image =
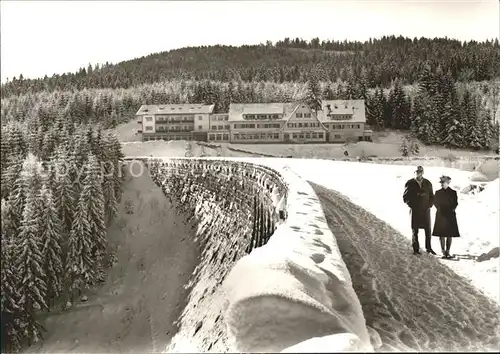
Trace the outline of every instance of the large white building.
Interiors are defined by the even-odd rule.
[[[322,102],[322,109],[315,113],[305,102],[281,103],[231,103],[227,113],[213,113],[214,105],[190,104],[156,105],[143,105],[137,113],[138,123],[142,124],[141,130],[143,141],[154,140],[192,140],[239,143],[299,143],[344,142],[350,140],[371,140],[372,131],[366,128],[365,104],[363,100],[331,100]]]

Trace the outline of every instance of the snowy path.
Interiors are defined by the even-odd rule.
[[[45,340],[36,347],[30,348],[25,352],[98,352],[103,353],[126,352],[130,353],[161,352],[176,332],[175,322],[183,309],[188,294],[184,287],[189,280],[198,262],[198,251],[193,239],[187,237],[191,232],[170,208],[162,192],[146,173],[139,177],[131,178],[125,183],[119,219],[114,221],[109,230],[110,243],[117,248],[118,263],[108,271],[108,278],[105,284],[89,294],[89,301],[85,303],[77,303],[73,309],[59,314],[50,314],[44,324],[49,332],[45,334]],[[134,214],[125,214],[123,203],[128,197],[132,200],[134,207]],[[137,165],[133,172],[138,173],[140,169]]]
[[[353,280],[353,286],[360,299],[368,326],[374,328],[379,334],[382,341],[381,351],[397,350],[402,351],[414,350],[423,351],[459,351],[496,350],[500,344],[500,331],[497,305],[479,292],[466,280],[455,273],[432,256],[424,255],[417,257],[412,255],[409,241],[402,235],[382,221],[363,209],[355,205],[339,194],[318,185],[312,184],[323,206],[328,223],[337,239],[338,244]]]

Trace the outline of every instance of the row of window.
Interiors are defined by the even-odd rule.
[[[296,113],[296,118],[311,118],[311,113]]]
[[[358,124],[324,124],[327,125],[329,127],[334,130],[343,129],[360,129],[362,125]]]
[[[306,122],[302,123],[287,123],[287,127],[290,128],[300,128],[304,127],[305,128],[309,127],[314,128],[320,127],[320,123],[316,122]]]
[[[234,140],[280,140],[279,133],[252,133],[254,134],[248,133],[235,133],[234,136]]]
[[[279,119],[283,116],[280,114],[246,114],[242,116],[245,119]]]
[[[175,136],[161,137],[158,136],[154,137],[143,136],[143,141],[159,141],[163,140],[167,141],[172,140],[185,140],[189,141],[194,140],[194,137],[192,136],[177,136],[173,135]]]
[[[221,125],[215,126],[217,125],[212,125],[211,128],[211,130],[230,130],[230,126],[228,125]]]
[[[178,115],[165,116],[161,116],[157,115],[156,117],[156,121],[162,121],[160,122],[166,121],[170,122],[171,121],[193,121],[194,119],[194,115],[176,116]],[[146,117],[147,121],[149,117]]]
[[[313,132],[309,133],[298,133],[286,134],[284,135],[285,139],[286,140],[290,138],[290,136],[294,139],[324,139],[324,133],[322,132]]]
[[[211,141],[229,141],[229,134],[227,133],[223,133],[225,134],[210,134],[208,135],[208,139]]]
[[[281,128],[281,124],[279,123],[263,123],[259,124],[249,123],[245,123],[241,124],[234,124],[234,129],[252,129],[259,128],[270,129],[272,128],[277,129]]]
[[[212,121],[228,121],[228,115],[212,115],[211,118]]]
[[[189,132],[193,131],[193,127],[191,126],[157,126],[156,131],[161,132],[176,132],[180,131],[185,132]]]
[[[328,113],[327,116],[328,117],[333,120],[348,120],[352,119],[352,115],[346,115],[336,114]]]

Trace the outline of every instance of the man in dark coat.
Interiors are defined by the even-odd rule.
[[[459,233],[455,210],[458,205],[458,201],[457,192],[448,186],[451,180],[450,176],[442,176],[440,179],[440,183],[442,188],[437,191],[436,190],[434,204],[437,208],[434,226],[432,235],[440,237],[441,247],[444,259],[449,259],[454,257],[450,255],[450,249],[453,237],[460,237]]]
[[[411,213],[412,243],[414,254],[420,254],[420,248],[418,238],[419,229],[424,229],[425,233],[425,246],[427,253],[436,255],[431,246],[431,231],[430,208],[433,206],[434,198],[433,188],[431,182],[423,177],[424,170],[422,166],[418,166],[416,172],[416,177],[411,179],[406,182],[403,197],[403,201],[410,207]]]

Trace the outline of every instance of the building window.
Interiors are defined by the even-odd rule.
[[[311,118],[311,113],[304,113],[304,118]]]
[[[203,126],[202,125],[198,125],[198,129],[201,130],[203,129]]]
[[[323,136],[324,138],[323,132],[319,132],[321,133],[318,133],[318,138],[323,139]]]
[[[217,130],[217,126],[213,125],[211,128],[211,130]]]
[[[301,128],[302,127],[302,123],[298,123],[298,127]]]
[[[343,137],[341,135],[337,134],[335,134],[334,137],[336,139],[340,139]]]
[[[229,130],[230,128],[230,126],[229,125],[225,125],[224,128],[225,130]]]
[[[274,136],[275,139],[279,139],[279,133],[275,133]]]
[[[302,118],[303,114],[302,116],[302,113],[296,113],[296,118]]]
[[[311,132],[311,138],[313,139],[317,139],[317,133],[313,132],[312,134]]]
[[[147,116],[146,118],[145,116],[146,121],[151,122],[153,118],[151,116]]]
[[[146,126],[145,129],[147,131],[152,131],[153,129],[153,127],[151,126]]]
[[[204,118],[202,116],[198,116],[198,120],[202,120]]]

